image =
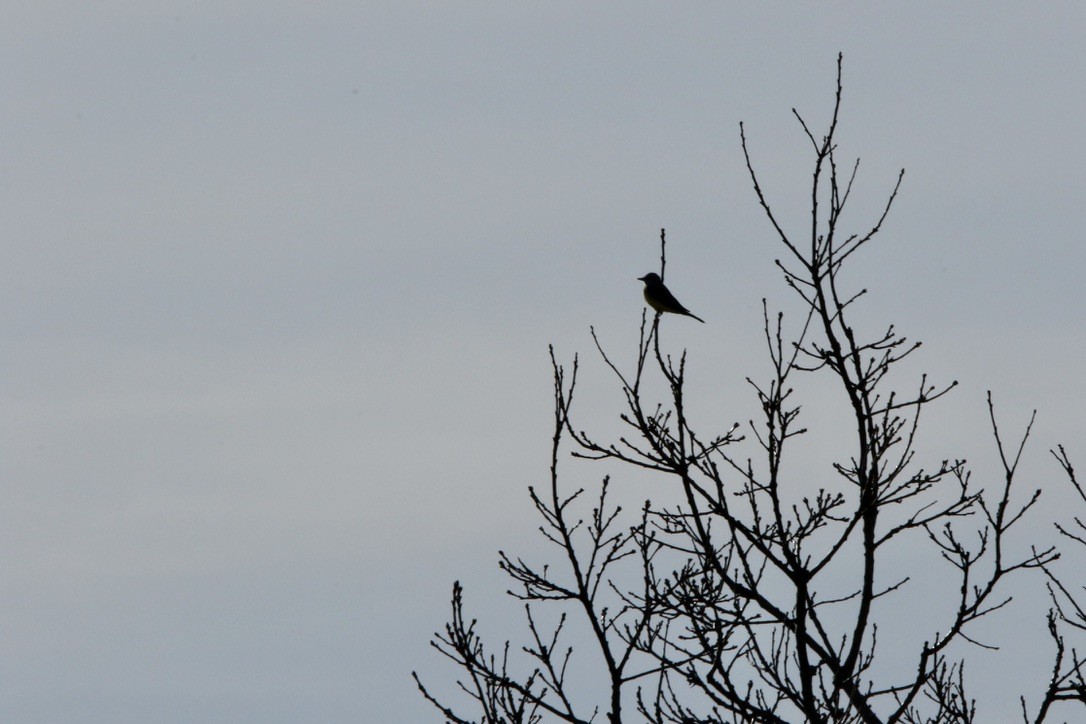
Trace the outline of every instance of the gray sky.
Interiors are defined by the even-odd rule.
[[[779,253],[750,188],[737,143],[741,119],[767,191],[792,229],[802,230],[811,156],[790,110],[793,106],[821,129],[831,108],[835,54],[846,53],[841,154],[862,157],[853,221],[862,228],[905,166],[907,179],[880,242],[855,264],[855,284],[872,289],[863,315],[926,341],[912,371],[963,383],[932,420],[930,457],[965,456],[991,471],[993,447],[984,429],[984,389],[993,388],[1010,427],[1040,408],[1029,471],[1033,481],[1063,494],[1045,449],[1061,442],[1086,460],[1082,335],[1084,250],[1086,6],[1074,3],[751,4],[485,3],[101,3],[8,3],[0,31],[0,181],[4,236],[0,283],[0,490],[0,719],[12,722],[435,721],[407,675],[413,667],[438,684],[452,672],[427,650],[428,635],[444,623],[452,579],[464,579],[473,611],[492,617],[493,642],[515,633],[516,608],[501,601],[496,549],[537,551],[525,487],[545,480],[550,422],[548,343],[565,359],[584,354],[583,419],[607,425],[619,399],[590,349],[589,324],[616,350],[632,350],[642,307],[638,277],[657,264],[659,228],[669,229],[669,284],[708,325],[674,324],[674,344],[687,346],[706,419],[747,420],[756,410],[743,377],[761,371],[760,298],[787,310],[790,300],[771,263]],[[826,419],[814,386],[810,425]]]

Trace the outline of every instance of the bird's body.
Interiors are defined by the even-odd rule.
[[[692,313],[682,305],[666,287],[658,274],[650,273],[638,279],[644,282],[644,297],[647,304],[659,313],[667,312],[691,317],[704,324],[704,320]]]

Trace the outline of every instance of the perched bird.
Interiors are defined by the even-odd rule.
[[[646,303],[659,313],[666,312],[689,316],[704,324],[704,321],[685,308],[670,292],[656,273],[651,273],[639,278],[645,284],[643,292]]]

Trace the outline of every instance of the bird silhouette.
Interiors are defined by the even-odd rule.
[[[698,321],[704,323],[704,321],[685,308],[674,296],[664,284],[660,276],[655,273],[650,273],[639,278],[645,285],[643,290],[645,301],[655,310],[659,313],[668,312],[692,317]]]

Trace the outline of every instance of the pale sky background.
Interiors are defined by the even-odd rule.
[[[706,420],[747,420],[756,410],[745,376],[761,376],[760,298],[788,311],[791,301],[771,262],[780,252],[752,194],[738,145],[742,119],[767,192],[793,229],[803,229],[810,156],[791,107],[822,129],[831,107],[836,53],[846,53],[841,154],[863,157],[852,220],[862,228],[904,166],[907,179],[879,243],[855,263],[852,282],[872,289],[862,316],[926,342],[911,370],[962,383],[930,419],[928,459],[960,455],[991,472],[994,449],[985,428],[984,390],[994,389],[1009,432],[1039,408],[1027,481],[1052,489],[1028,539],[1050,539],[1050,513],[1066,491],[1046,450],[1059,442],[1086,463],[1083,362],[1086,166],[1086,5],[1079,3],[756,3],[4,3],[0,31],[0,198],[4,237],[0,269],[0,720],[7,722],[438,722],[413,688],[412,668],[442,689],[455,673],[427,649],[428,636],[445,622],[451,581],[461,578],[493,644],[521,635],[495,564],[497,550],[538,551],[525,488],[546,481],[551,409],[547,344],[584,360],[583,421],[610,426],[619,398],[590,347],[589,324],[619,353],[633,349],[642,306],[638,276],[656,268],[660,227],[669,230],[668,283],[707,324],[672,322],[672,343],[687,347]],[[809,424],[825,423],[817,384],[811,387]],[[1017,671],[997,656],[980,678]]]

